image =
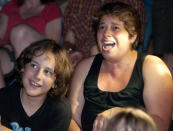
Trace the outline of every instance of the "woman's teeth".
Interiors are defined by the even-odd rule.
[[[105,50],[109,50],[115,46],[116,45],[113,41],[113,43],[104,43],[103,46],[104,51]]]
[[[104,43],[103,47],[104,46],[105,47],[110,46],[114,47],[112,46],[115,46],[115,43]]]
[[[107,43],[103,45],[110,46],[114,46],[116,44],[114,43]]]

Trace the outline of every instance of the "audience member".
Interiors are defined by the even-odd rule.
[[[157,131],[157,129],[155,123],[151,117],[146,113],[140,109],[130,108],[131,107],[127,108],[118,112],[108,123],[106,130],[107,131]]]
[[[15,57],[17,58],[23,49],[33,42],[45,38],[49,38],[55,40],[58,44],[60,41],[62,29],[61,25],[62,15],[61,11],[56,2],[52,2],[55,0],[11,0],[11,2],[6,3],[6,4],[0,12],[0,46],[1,44],[0,51],[0,55],[1,53],[0,60],[0,66],[1,72],[7,76],[11,75],[10,73],[12,70],[14,66]],[[13,50],[14,50],[15,56],[14,58]]]
[[[161,56],[171,71],[171,72],[173,76],[173,47],[172,43],[173,31],[173,1],[171,0],[154,0],[153,5],[153,50],[154,54]]]
[[[29,47],[25,48],[17,60],[17,69],[21,77],[20,80],[10,87],[0,89],[0,107],[1,125],[0,129],[6,127],[15,131],[67,131],[71,120],[71,112],[70,105],[65,97],[64,97],[68,89],[72,71],[72,69],[68,55],[65,49],[61,48],[55,41],[46,39],[32,43]]]
[[[93,21],[93,17],[96,11],[99,7],[105,3],[107,3],[119,1],[132,5],[135,9],[137,9],[139,14],[141,15],[140,19],[142,22],[142,30],[140,34],[141,38],[141,42],[143,39],[144,28],[145,22],[145,12],[144,5],[142,0],[89,0],[91,1],[85,0],[68,0],[68,3],[65,10],[64,19],[64,41],[68,41],[68,44],[64,46],[68,49],[70,45],[69,44],[74,44],[72,45],[76,47],[75,50],[77,51],[73,51],[72,57],[76,57],[77,58],[76,62],[72,62],[77,64],[79,60],[86,57],[90,56],[99,52],[97,48],[97,44],[92,27]],[[77,52],[76,54],[75,56],[75,52]]]
[[[135,49],[138,45],[141,26],[136,10],[129,5],[118,2],[116,3],[111,3],[103,5],[100,10],[96,13],[95,20],[98,46],[100,50],[101,54],[84,59],[78,64],[74,72],[72,79],[69,95],[68,97],[70,101],[72,110],[72,119],[69,131],[70,130],[97,131],[104,131],[107,125],[107,121],[118,111],[124,109],[124,107],[129,107],[144,108],[146,111],[155,121],[159,131],[164,131],[168,130],[171,119],[171,116],[173,108],[173,86],[171,73],[164,62],[159,57],[138,52]]]

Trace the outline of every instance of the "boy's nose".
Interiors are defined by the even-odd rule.
[[[40,80],[42,77],[42,72],[43,71],[39,70],[35,73],[35,76],[36,80]]]

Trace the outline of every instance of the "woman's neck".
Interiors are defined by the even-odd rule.
[[[41,0],[25,0],[24,4],[22,6],[26,8],[37,8],[41,6],[42,5],[40,1]]]
[[[28,3],[22,5],[20,9],[20,13],[21,17],[25,19],[26,18],[27,18],[38,15],[40,13],[42,13],[40,12],[44,9],[45,5],[39,4],[41,3],[35,4],[32,5],[32,4],[28,2]]]
[[[137,51],[133,50],[134,51],[130,51],[126,56],[123,56],[119,61],[118,59],[109,61],[110,60],[104,60],[103,63],[104,66],[102,66],[109,70],[110,68],[111,72],[113,70],[125,70],[131,66],[134,66],[137,56]]]

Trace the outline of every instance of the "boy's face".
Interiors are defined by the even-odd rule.
[[[23,92],[29,96],[34,97],[41,97],[41,96],[45,97],[47,96],[47,92],[52,88],[54,88],[55,77],[54,73],[55,63],[55,57],[52,53],[48,53],[46,52],[39,56],[34,56],[30,63],[26,64],[24,71],[23,78],[22,76],[22,80],[24,87]]]

